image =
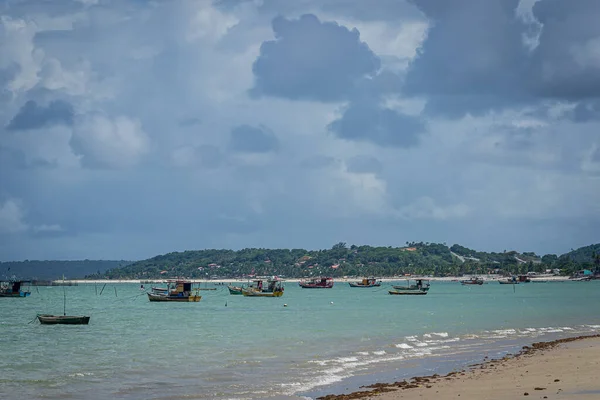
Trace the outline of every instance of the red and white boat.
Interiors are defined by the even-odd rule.
[[[321,288],[323,289],[328,288],[332,288],[334,284],[333,277],[317,277],[299,281],[299,286],[303,288]]]

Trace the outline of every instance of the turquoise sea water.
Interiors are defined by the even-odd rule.
[[[360,384],[404,379],[416,375],[462,367],[487,355],[494,357],[535,341],[600,332],[600,281],[522,284],[516,286],[491,283],[480,286],[462,286],[455,282],[433,282],[428,296],[391,296],[386,292],[392,287],[385,282],[380,288],[350,288],[347,283],[336,282],[333,289],[300,289],[296,283],[288,282],[282,298],[249,298],[229,295],[226,286],[217,286],[217,291],[202,291],[203,299],[198,303],[150,303],[137,284],[108,284],[100,296],[101,285],[88,284],[66,287],[68,315],[92,315],[89,326],[46,326],[32,321],[38,313],[62,314],[63,287],[32,287],[32,296],[22,299],[0,298],[0,399],[15,396],[32,399],[290,399],[356,390]]]

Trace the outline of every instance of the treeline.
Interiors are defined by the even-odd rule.
[[[17,279],[42,280],[55,280],[64,278],[67,279],[80,279],[90,275],[100,276],[110,269],[118,269],[130,264],[132,261],[94,260],[62,261],[52,260],[24,260],[26,261],[4,262],[0,262],[0,280]]]
[[[582,269],[600,269],[600,244],[580,248],[560,256],[550,255],[539,256],[532,252],[519,253],[515,251],[504,251],[500,253],[479,252],[459,245],[449,247],[445,244],[417,242],[408,242],[402,247],[379,247],[336,244],[330,249],[319,250],[250,248],[237,251],[229,250],[206,250],[174,252],[110,269],[103,273],[91,273],[85,278],[132,279],[152,279],[179,276],[194,278],[231,278],[252,275],[275,275],[289,277],[303,277],[325,275],[336,277],[349,276],[371,276],[387,277],[414,274],[440,276],[458,276],[468,274],[498,273],[503,274],[522,274],[532,271],[542,273],[549,269],[558,269],[563,274],[571,274]]]

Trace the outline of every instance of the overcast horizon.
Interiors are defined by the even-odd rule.
[[[443,2],[435,0],[199,0],[164,1],[104,0],[6,0],[0,3],[0,261],[52,259],[139,260],[174,251],[248,247],[326,249],[338,242],[360,245],[403,246],[408,241],[458,244],[480,251],[510,251],[562,254],[576,248],[600,242],[600,2],[593,0],[458,0]]]

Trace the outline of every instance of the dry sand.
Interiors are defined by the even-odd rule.
[[[555,399],[596,400],[600,399],[600,335],[563,339],[551,342],[534,343],[531,347],[526,347],[517,355],[504,357],[503,359],[486,361],[466,371],[457,371],[444,376],[421,377],[391,384],[375,384],[348,395],[333,395],[321,397],[318,399],[335,400],[357,399],[398,400],[433,399],[437,400],[462,399],[490,400],[523,399]]]

